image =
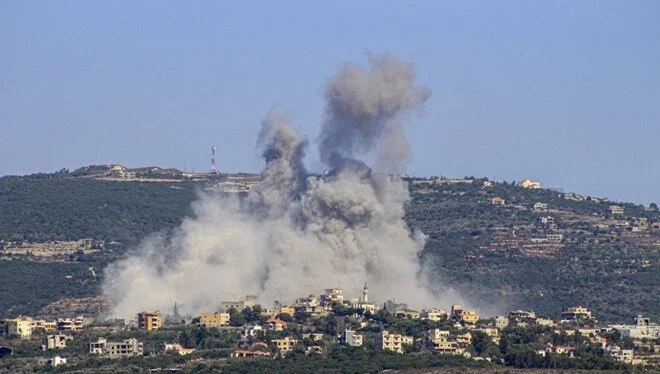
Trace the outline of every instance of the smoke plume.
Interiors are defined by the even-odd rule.
[[[154,236],[145,240],[135,254],[107,268],[104,291],[114,305],[113,315],[128,316],[144,309],[168,308],[176,302],[185,314],[216,310],[219,302],[254,295],[265,305],[276,300],[287,303],[298,297],[330,287],[342,287],[348,296],[359,296],[363,283],[368,282],[372,299],[382,301],[392,298],[420,307],[431,307],[443,301],[437,292],[433,293],[417,257],[426,242],[422,232],[411,232],[403,219],[405,203],[409,200],[407,185],[398,176],[374,173],[359,157],[375,153],[376,162],[385,163],[390,170],[398,170],[408,157],[408,145],[402,127],[405,113],[418,109],[431,94],[428,88],[414,86],[415,72],[412,66],[389,54],[369,56],[369,70],[354,64],[344,64],[325,86],[326,110],[319,140],[319,153],[328,170],[321,176],[308,174],[303,162],[307,141],[293,128],[285,115],[273,111],[264,119],[258,141],[266,164],[262,174],[262,182],[243,198],[204,194],[193,205],[194,215],[169,235]]]

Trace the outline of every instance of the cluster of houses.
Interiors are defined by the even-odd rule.
[[[300,298],[292,305],[278,305],[271,309],[261,309],[262,317],[259,324],[254,322],[230,326],[232,314],[254,306],[256,301],[249,297],[243,300],[221,302],[217,312],[202,314],[192,322],[201,326],[240,331],[238,346],[230,355],[235,358],[284,356],[295,349],[303,348],[306,354],[323,353],[323,342],[331,341],[348,346],[357,347],[363,346],[369,340],[371,346],[381,350],[388,350],[404,354],[407,346],[417,345],[444,354],[471,357],[470,348],[476,331],[485,334],[496,344],[500,342],[503,330],[510,326],[522,327],[536,325],[554,328],[556,333],[574,334],[578,333],[587,338],[593,343],[599,343],[614,359],[631,364],[641,362],[632,349],[624,349],[609,342],[604,336],[614,330],[619,331],[621,336],[633,339],[638,342],[660,339],[660,325],[654,324],[647,318],[640,316],[630,325],[611,325],[599,328],[590,310],[580,306],[565,309],[558,321],[537,316],[533,311],[515,310],[506,315],[482,321],[475,310],[465,310],[454,304],[448,312],[441,309],[424,309],[420,311],[408,309],[387,310],[397,318],[412,320],[426,320],[440,322],[446,327],[431,329],[421,336],[407,336],[393,326],[381,325],[377,332],[367,328],[375,322],[364,316],[384,308],[369,301],[367,284],[360,299],[346,300],[342,289],[336,288],[326,289],[324,294],[317,298],[313,295]],[[40,328],[47,332],[44,350],[61,350],[74,338],[71,333],[87,328],[88,321],[81,317],[51,321],[38,320],[23,316],[16,318],[6,319],[7,333],[29,340],[34,330]],[[293,316],[302,311],[311,318],[326,316],[338,307],[353,308],[350,312],[359,325],[358,329],[346,328],[336,336],[329,336],[314,330],[307,330],[303,335],[298,327],[291,330],[283,315]],[[144,355],[144,343],[134,338],[115,341],[101,338],[87,343],[87,353],[109,358],[118,358]],[[141,330],[155,331],[163,328],[163,317],[159,311],[149,312],[144,311],[137,314],[133,326]],[[572,356],[577,347],[548,344],[536,353],[543,356],[549,353]],[[185,355],[195,352],[194,348],[186,348],[177,343],[166,343],[163,350]],[[66,358],[56,356],[47,362],[54,366],[68,363]],[[267,331],[280,332],[268,335]],[[490,359],[477,356],[473,359]]]

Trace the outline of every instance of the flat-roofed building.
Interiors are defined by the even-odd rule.
[[[221,327],[229,325],[230,317],[230,313],[204,313],[200,315],[200,325],[208,327]]]
[[[403,346],[407,344],[412,345],[414,341],[412,337],[399,334],[393,334],[386,330],[377,335],[376,343],[378,348],[384,350],[389,350],[400,353],[403,353]]]
[[[159,311],[149,312],[144,311],[137,314],[137,325],[139,329],[143,329],[149,331],[157,330],[162,327],[162,317]]]
[[[72,340],[73,340],[73,337],[62,334],[55,334],[53,335],[47,335],[46,339],[47,343],[46,345],[47,349],[61,349],[66,348],[67,341]]]

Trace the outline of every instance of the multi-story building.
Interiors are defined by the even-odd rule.
[[[470,332],[467,332],[463,334],[457,334],[456,336],[456,340],[460,346],[466,346],[471,344],[472,342],[472,336]]]
[[[377,336],[376,343],[378,348],[384,350],[389,350],[400,353],[403,353],[403,345],[412,345],[414,341],[412,337],[399,334],[392,334],[388,331],[384,330]]]
[[[610,213],[613,215],[620,215],[624,214],[624,208],[620,206],[616,205],[611,205],[609,208]]]
[[[353,346],[362,346],[363,342],[363,335],[359,334],[356,334],[356,332],[349,329],[345,331],[344,338],[344,342],[346,345]]]
[[[535,312],[531,311],[515,310],[516,311],[511,311],[509,314],[509,318],[517,321],[526,320],[535,320],[536,316]]]
[[[200,325],[208,327],[221,327],[229,325],[230,317],[230,313],[204,313],[200,315]]]
[[[144,351],[143,347],[143,343],[139,342],[134,338],[125,340],[121,342],[109,342],[105,339],[101,338],[94,342],[89,343],[89,353],[96,354],[112,358],[130,357],[133,356],[142,355]]]
[[[46,345],[47,349],[61,349],[66,348],[67,341],[72,340],[73,340],[73,337],[62,334],[55,334],[53,335],[47,335],[46,339],[47,343]]]
[[[651,340],[660,338],[660,325],[651,322],[649,318],[639,315],[635,320],[634,325],[611,325],[610,328],[615,329],[619,331],[623,337],[629,337],[635,339],[643,339],[645,338]]]
[[[282,331],[287,327],[287,323],[284,321],[278,318],[272,318],[267,321],[265,327],[267,330],[276,331]]]
[[[297,339],[293,338],[294,337],[287,336],[287,337],[280,339],[276,339],[272,340],[272,343],[274,343],[281,354],[284,355],[289,352],[292,351],[295,346],[299,343]]]
[[[575,307],[568,307],[565,311],[561,313],[561,319],[570,321],[579,319],[588,320],[592,318],[592,313],[587,308],[580,306]]]
[[[497,328],[480,328],[473,331],[480,331],[486,334],[495,344],[499,344],[500,340],[500,336],[499,331]]]
[[[227,312],[231,310],[239,311],[239,312],[246,308],[250,308],[255,305],[256,298],[253,296],[246,296],[244,300],[226,301],[222,301],[219,308],[221,312]]]
[[[162,317],[159,311],[149,312],[144,311],[137,314],[137,327],[144,330],[151,331],[156,330],[162,327]]]
[[[470,324],[474,324],[478,322],[479,320],[479,314],[474,310],[463,310],[461,314],[461,322]]]
[[[18,316],[20,317],[4,320],[7,324],[7,330],[8,334],[14,334],[18,336],[23,339],[30,339],[32,334],[33,328],[32,330],[33,322],[32,318],[24,316]]]
[[[81,316],[74,318],[58,318],[56,321],[56,326],[57,330],[62,331],[79,331],[83,329],[84,325],[84,318]]]
[[[420,316],[422,319],[426,319],[437,322],[439,321],[443,321],[447,319],[448,315],[446,311],[439,309],[423,309],[421,312]]]
[[[329,289],[325,289],[325,294],[321,296],[321,302],[325,304],[329,304],[337,302],[338,303],[343,303],[344,300],[343,291],[341,288],[331,288]]]

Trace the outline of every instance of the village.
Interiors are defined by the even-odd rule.
[[[229,361],[284,358],[291,354],[322,355],[339,347],[354,349],[389,351],[404,355],[425,351],[495,364],[508,364],[508,350],[521,335],[527,334],[529,342],[536,342],[533,354],[539,360],[554,358],[578,360],[583,356],[597,354],[605,360],[628,365],[657,365],[660,361],[660,325],[640,315],[633,321],[623,321],[619,324],[600,324],[593,312],[582,306],[568,307],[558,316],[541,316],[530,310],[516,310],[490,318],[482,318],[477,311],[452,304],[448,310],[437,308],[414,310],[392,301],[377,304],[370,299],[367,283],[359,298],[348,298],[341,288],[329,288],[319,297],[312,295],[298,298],[292,305],[275,304],[272,308],[262,308],[253,297],[219,302],[217,309],[195,316],[180,316],[176,305],[171,313],[166,315],[158,311],[139,311],[134,319],[98,319],[79,317],[42,320],[23,315],[2,320],[4,337],[0,341],[0,359],[24,355],[36,366],[76,365],[90,357],[113,359],[140,357],[148,359],[165,355],[183,356],[203,361],[205,350],[224,352],[214,359]],[[204,338],[211,335],[221,338],[212,343]],[[31,352],[26,350],[26,341],[36,348]]]

